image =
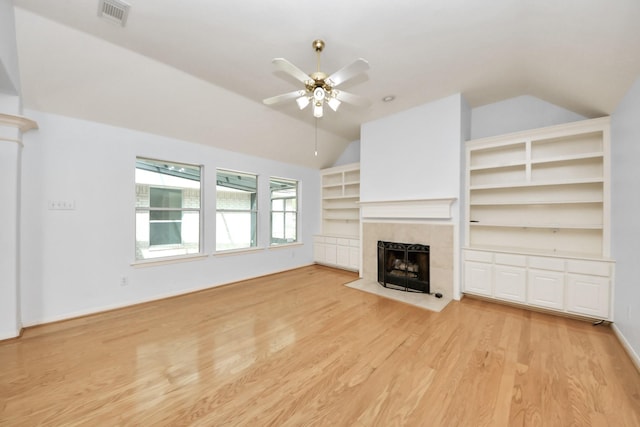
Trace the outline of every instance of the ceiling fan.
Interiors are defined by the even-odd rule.
[[[272,62],[279,69],[289,74],[304,84],[304,89],[286,93],[262,100],[264,104],[270,105],[289,100],[294,98],[301,110],[312,104],[314,117],[319,118],[323,116],[323,107],[325,103],[335,112],[343,101],[357,106],[366,107],[370,105],[370,101],[363,97],[336,89],[342,83],[369,69],[369,64],[365,59],[359,58],[329,76],[320,70],[320,54],[325,46],[324,40],[313,40],[312,45],[317,54],[317,71],[311,74],[307,74],[295,65],[283,58],[275,58]]]

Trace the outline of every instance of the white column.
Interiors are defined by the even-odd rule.
[[[22,133],[31,129],[37,128],[37,124],[32,120],[19,116],[0,113],[0,258],[0,340],[19,336],[21,329],[20,308],[19,251],[20,237],[19,233],[20,203],[20,176],[22,141]]]

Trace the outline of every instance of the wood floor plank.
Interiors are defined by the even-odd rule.
[[[640,376],[609,327],[471,299],[451,302],[440,314],[342,286],[358,277],[352,273],[320,266],[311,266],[169,299],[29,329],[19,339],[0,342],[0,426],[108,426],[119,425],[190,426],[235,425],[260,426],[516,426],[560,425],[625,427],[640,425]]]

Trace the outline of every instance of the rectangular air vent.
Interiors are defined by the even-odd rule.
[[[118,0],[99,0],[98,16],[102,17],[114,23],[124,26],[126,22],[131,5],[125,2]]]

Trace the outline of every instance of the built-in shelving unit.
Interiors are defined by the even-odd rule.
[[[359,270],[360,259],[359,248],[360,208],[358,204],[360,196],[360,171],[359,162],[346,165],[325,169],[321,172],[322,200],[322,234],[314,237],[314,257],[316,262],[353,270]]]
[[[516,275],[523,283],[524,289],[518,290],[519,302],[601,318],[611,318],[610,300],[614,263],[610,260],[609,193],[609,118],[601,118],[502,136],[469,141],[466,148],[467,180],[465,282],[467,292],[502,299],[505,293],[496,291],[496,286],[503,288],[514,281],[498,280],[504,272],[504,267],[525,269]],[[539,302],[544,298],[535,288],[540,281],[527,256],[548,256],[560,262],[538,263],[554,267],[541,270],[561,274],[561,278],[554,276],[554,285],[546,289],[562,300],[547,304]],[[570,304],[576,299],[576,281],[572,274],[582,274],[593,278],[590,301],[581,305],[599,306],[596,309],[577,309]],[[606,275],[591,274],[590,268],[569,269],[569,260],[579,260],[589,263],[606,263],[607,268],[596,267],[596,271]],[[582,286],[581,291],[589,290],[590,286]]]

